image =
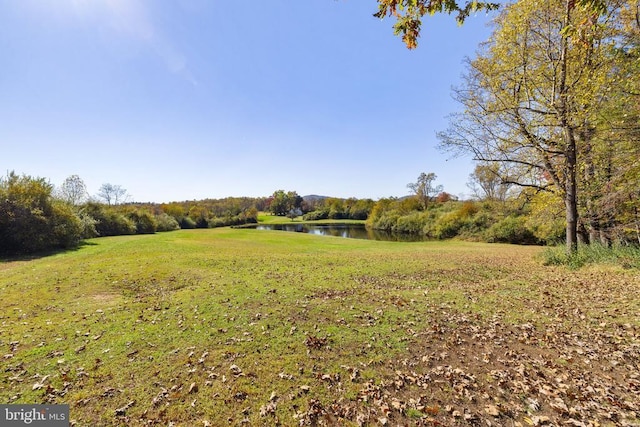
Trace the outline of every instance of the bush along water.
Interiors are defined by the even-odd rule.
[[[530,211],[514,202],[480,201],[457,201],[431,202],[425,210],[409,198],[404,199],[382,199],[375,205],[366,225],[373,229],[416,234],[435,239],[449,239],[456,238],[475,241],[522,244],[543,244],[557,240],[556,228],[550,227],[545,229],[531,220]],[[546,229],[551,231],[545,234]]]

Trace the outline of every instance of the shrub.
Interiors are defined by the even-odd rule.
[[[151,234],[155,233],[157,225],[154,216],[149,212],[145,210],[138,210],[128,214],[128,218],[135,224],[135,230],[137,234]]]
[[[209,228],[209,221],[204,217],[198,217],[195,221],[195,228]]]
[[[557,244],[561,242],[566,238],[565,234],[566,230],[565,225],[565,219],[562,217],[544,217],[544,220],[535,215],[530,215],[527,221],[527,227],[532,230],[534,236],[541,242],[547,244]]]
[[[55,200],[52,196],[52,186],[41,178],[34,178],[25,175],[19,176],[12,172],[5,178],[0,180],[0,252],[13,254],[28,253],[57,248],[67,248],[77,246],[82,237],[82,226],[72,207],[61,201]]]
[[[95,220],[95,230],[99,236],[112,236],[132,234],[136,234],[136,225],[132,220],[117,212],[111,207],[92,202],[85,206],[85,213]]]
[[[341,209],[343,207],[339,206],[331,206],[331,207],[328,214],[328,218],[333,219],[344,219],[348,217],[348,215],[345,211]]]
[[[105,222],[97,224],[96,228],[100,236],[107,236],[128,235],[136,233],[136,225],[133,221],[121,214],[114,212],[109,212],[105,218]]]
[[[222,227],[228,225],[230,225],[226,219],[217,217],[219,218],[213,218],[208,221],[208,226],[212,228]],[[205,228],[203,227],[197,227],[200,228]]]
[[[0,200],[0,252],[9,253],[28,253],[37,251],[42,249],[47,246],[43,239],[47,224],[46,217],[38,210],[32,210],[13,201],[9,200]]]
[[[526,226],[527,220],[525,217],[521,217],[509,216],[496,223],[489,228],[486,233],[486,238],[488,242],[494,243],[534,244],[538,243],[538,241],[531,230]]]
[[[216,217],[208,219],[208,224],[210,228],[222,227],[227,226],[235,226],[245,224],[253,223],[257,223],[257,213],[255,217],[252,212],[243,212],[237,215],[229,215],[222,217]]]
[[[183,229],[192,229],[196,228],[196,224],[194,220],[190,217],[187,216],[182,218],[179,222],[180,228]]]
[[[303,220],[305,221],[322,220],[329,218],[329,210],[328,208],[324,208],[322,209],[313,211],[308,213],[303,216]]]
[[[462,217],[469,217],[475,215],[479,210],[478,206],[473,202],[471,201],[467,201],[462,204],[458,211],[458,214]]]
[[[489,212],[481,211],[472,216],[464,218],[461,226],[458,231],[458,236],[465,239],[476,240],[483,240],[485,230],[489,228],[495,221]]]
[[[435,224],[434,231],[434,237],[441,239],[445,239],[452,238],[458,235],[459,230],[460,230],[464,223],[459,211],[453,211],[445,214],[438,218]]]
[[[92,238],[100,236],[96,230],[97,220],[87,213],[85,209],[81,209],[79,213],[78,212],[78,217],[81,223],[82,231],[82,237],[85,239]]]
[[[243,223],[257,223],[258,221],[258,210],[254,207],[256,206],[252,206],[252,207],[248,209],[240,215],[243,221]]]
[[[52,188],[42,179],[35,179],[25,176],[20,177],[11,172],[6,179],[0,180],[0,251],[8,253],[30,253],[47,247],[44,239],[47,229],[47,218],[45,211],[47,200],[50,196]]]
[[[447,239],[463,235],[468,238],[477,234],[480,228],[484,227],[486,222],[486,216],[478,215],[480,209],[475,202],[468,201],[461,204],[457,202],[447,202],[442,205],[446,209],[455,209],[442,214],[435,218],[435,223],[429,233],[434,237],[441,239]]]
[[[166,213],[162,213],[156,216],[156,228],[158,232],[162,232],[173,231],[181,228],[177,220],[172,216]]]
[[[396,225],[399,217],[401,217],[397,211],[389,211],[385,212],[373,223],[372,228],[377,229],[383,230],[392,231]]]
[[[415,211],[419,211],[423,209],[423,206],[419,198],[414,196],[397,200],[395,204],[398,211],[403,215],[405,215]]]
[[[415,212],[408,215],[402,216],[398,218],[394,227],[393,226],[393,231],[404,233],[418,234],[422,233],[422,231],[425,225],[426,215],[424,215],[420,212]]]
[[[52,209],[49,221],[49,230],[51,242],[50,247],[69,248],[77,247],[83,238],[83,223],[77,215],[71,205],[65,202],[59,200],[53,202],[51,207]]]
[[[349,218],[357,220],[365,220],[368,218],[371,211],[373,207],[375,202],[369,199],[364,199],[362,200],[357,200],[349,209]]]
[[[377,201],[373,206],[367,219],[367,226],[373,229],[383,229],[377,225],[381,217],[388,211],[392,210],[391,206],[393,205],[394,201],[393,199],[384,199],[384,198]]]

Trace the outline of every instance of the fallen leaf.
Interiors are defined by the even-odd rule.
[[[134,405],[135,405],[135,401],[132,400],[122,407],[116,409],[115,411],[115,415],[118,416],[123,416],[125,415],[127,410]]]
[[[485,412],[489,415],[496,417],[499,417],[500,415],[500,411],[498,407],[494,405],[487,405],[485,408]]]

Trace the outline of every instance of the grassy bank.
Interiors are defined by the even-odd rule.
[[[276,425],[478,425],[532,425],[599,422],[602,426],[640,423],[640,301],[638,272],[606,267],[571,271],[563,267],[543,267],[535,256],[541,248],[456,242],[392,243],[240,229],[206,229],[150,235],[95,239],[76,251],[31,260],[0,262],[0,341],[2,361],[0,403],[69,403],[76,425]]]
[[[565,247],[549,247],[544,250],[541,258],[545,265],[566,265],[573,269],[577,269],[589,264],[599,264],[618,265],[624,268],[632,268],[640,270],[640,248],[636,246],[622,245],[604,246],[596,243],[589,245],[579,245],[577,250],[573,253],[568,254]]]
[[[315,220],[305,221],[302,216],[297,217],[293,219],[287,217],[281,216],[272,215],[267,213],[261,212],[258,216],[258,224],[280,224],[301,223],[305,223],[322,225],[327,224],[360,224],[364,225],[366,221],[362,220],[344,219],[337,219]]]

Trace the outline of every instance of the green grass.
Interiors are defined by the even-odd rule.
[[[260,212],[258,215],[258,222],[262,224],[262,223],[267,224],[280,223],[291,222],[291,219],[283,216],[278,216],[274,215],[264,212]]]
[[[0,373],[0,403],[69,403],[76,425],[255,425],[297,425],[302,421],[356,425],[359,413],[373,424],[387,412],[379,410],[380,401],[394,396],[411,406],[386,415],[400,421],[452,416],[438,407],[460,404],[450,386],[433,389],[429,411],[415,403],[424,390],[410,397],[408,389],[391,386],[398,371],[427,372],[433,366],[424,363],[424,355],[448,353],[446,364],[462,363],[462,353],[451,350],[454,341],[473,342],[469,328],[489,331],[498,320],[506,332],[523,324],[564,328],[572,333],[588,330],[593,323],[640,325],[637,277],[623,270],[595,269],[574,272],[561,267],[542,267],[535,259],[541,248],[454,242],[398,243],[324,237],[291,233],[226,228],[95,239],[76,251],[27,260],[0,262],[0,344],[3,369]],[[576,321],[572,310],[577,307],[589,322]],[[487,369],[469,359],[464,369]],[[377,396],[377,387],[387,391],[377,398],[363,399],[367,393]]]
[[[319,224],[317,225],[332,224],[363,224],[367,221],[362,220],[342,219],[338,219],[320,220],[306,221],[302,220],[302,216],[297,217],[293,220],[285,216],[278,216],[274,215],[264,212],[260,212],[258,216],[258,223],[263,224],[286,224],[294,222],[298,223]]]

